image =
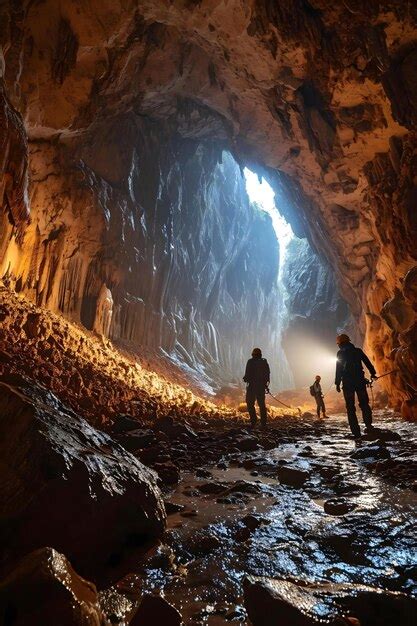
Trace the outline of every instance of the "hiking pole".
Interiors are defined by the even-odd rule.
[[[378,380],[384,377],[389,375],[390,374],[395,373],[399,371],[398,369],[394,369],[381,375],[376,378],[375,380]]]
[[[280,404],[283,406],[292,410],[297,410],[300,416],[301,416],[301,409],[298,407],[291,407],[291,406],[286,404],[281,401],[271,393],[268,387],[266,387],[266,394],[269,395]]]

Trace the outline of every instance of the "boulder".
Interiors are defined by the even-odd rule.
[[[141,547],[156,539],[164,530],[166,518],[163,502],[156,482],[157,476],[104,433],[97,430],[62,404],[51,392],[22,380],[19,388],[0,382],[0,456],[1,460],[0,497],[0,520],[4,540],[0,555],[2,560],[19,557],[37,548],[50,545],[67,556],[80,573],[89,577],[113,575],[107,566],[122,565],[123,552],[131,552],[133,547]],[[112,573],[121,573],[119,568]]]
[[[287,466],[280,466],[277,470],[277,475],[280,483],[298,488],[300,488],[306,481],[309,477],[309,472],[304,470],[299,469]]]
[[[154,425],[155,431],[159,431],[165,434],[170,439],[175,439],[183,437],[190,438],[196,438],[197,436],[196,432],[192,429],[186,421],[177,421],[171,416],[164,416],[157,419]]]
[[[208,482],[200,485],[197,485],[197,489],[202,493],[207,494],[218,494],[222,493],[226,491],[227,487],[225,484],[216,482]]]
[[[259,442],[257,438],[253,437],[244,437],[242,438],[237,440],[235,443],[236,448],[242,452],[249,452],[257,450],[259,446]]]
[[[130,626],[150,626],[151,624],[165,626],[179,626],[183,623],[181,615],[177,609],[160,596],[147,594],[143,598],[135,615],[130,624]]]
[[[125,433],[121,434],[117,437],[117,441],[127,450],[132,452],[141,448],[145,448],[151,445],[155,440],[155,435],[151,430],[147,429],[135,429]]]
[[[343,515],[351,511],[357,507],[354,503],[350,502],[344,498],[333,498],[324,502],[324,510],[327,514],[336,516]]]
[[[417,599],[398,592],[392,592],[362,585],[348,584],[344,585],[332,584],[315,585],[304,583],[298,584],[288,581],[254,577],[246,577],[243,582],[244,602],[250,620],[253,626],[288,626],[313,626],[323,624],[330,626],[339,626],[358,623],[362,626],[390,626],[397,624],[408,626],[415,624],[415,612],[417,608]]]
[[[355,459],[362,460],[369,462],[373,462],[378,460],[389,459],[391,455],[385,446],[367,445],[368,446],[361,447],[353,451],[350,456]]]
[[[113,424],[111,429],[114,434],[119,434],[138,429],[139,424],[137,420],[128,415],[116,415],[113,421]]]
[[[212,473],[209,471],[203,468],[198,468],[195,473],[196,477],[201,478],[210,478],[212,477]]]
[[[387,429],[382,429],[373,427],[370,432],[362,436],[362,441],[371,441],[384,442],[401,441],[401,435],[394,431]]]
[[[178,467],[174,464],[170,462],[166,462],[164,463],[155,463],[153,467],[156,472],[157,472],[159,477],[163,484],[168,485],[173,485],[179,482],[180,476],[180,471]]]
[[[53,548],[45,547],[32,552],[19,561],[0,583],[0,623],[16,626],[45,626],[59,623],[59,626],[100,626],[106,623],[99,606],[97,592],[94,584],[83,579],[75,572],[67,559]]]

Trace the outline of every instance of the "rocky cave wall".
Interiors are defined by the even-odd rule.
[[[312,384],[316,372],[313,367],[318,366],[321,374],[325,374],[327,383],[327,374],[334,376],[334,363],[329,363],[325,355],[336,354],[335,335],[341,332],[349,332],[353,341],[361,342],[353,320],[350,314],[347,303],[342,299],[338,291],[336,279],[331,267],[312,250],[306,239],[293,238],[288,246],[282,273],[282,280],[286,295],[286,305],[289,312],[289,317],[283,335],[282,343],[290,366],[294,376],[294,381],[297,388]],[[306,368],[306,361],[311,361],[311,368]],[[321,352],[317,356],[317,348]]]
[[[265,172],[297,234],[305,236],[333,267],[339,288],[350,307],[360,331],[380,371],[398,368],[399,373],[383,382],[398,407],[403,401],[404,414],[412,413],[416,384],[416,188],[415,127],[417,111],[415,72],[417,53],[417,6],[398,0],[347,0],[341,4],[325,0],[288,0],[278,3],[267,0],[221,2],[144,1],[140,3],[49,1],[31,3],[20,1],[2,3],[2,114],[4,147],[2,160],[4,213],[1,226],[12,259],[19,257],[28,211],[26,199],[26,133],[32,150],[32,180],[36,180],[36,149],[49,152],[54,168],[63,151],[73,162],[87,135],[102,143],[100,153],[106,161],[111,152],[100,132],[102,120],[147,116],[160,121],[185,138],[222,142],[240,163]],[[40,166],[39,174],[58,195],[57,202],[68,203],[59,186],[71,184],[65,174],[61,182]],[[81,219],[91,198],[80,185],[70,205],[78,207],[80,226],[88,228]],[[81,254],[95,255],[95,237],[87,236]],[[43,220],[53,223],[55,209],[42,205]],[[41,190],[32,185],[31,211],[37,199],[43,205]],[[41,248],[54,249],[57,232]],[[103,310],[112,305],[102,292]]]
[[[272,359],[280,350],[280,296],[277,285],[279,249],[270,218],[249,203],[241,170],[231,155],[212,145],[171,135],[151,121],[125,118],[105,125],[77,147],[74,160],[74,149],[41,140],[30,142],[31,220],[22,228],[21,241],[11,237],[2,257],[2,274],[17,291],[27,294],[37,303],[135,350],[143,347],[163,350],[205,382],[208,388],[240,380],[244,363],[254,344],[264,345],[270,350]],[[281,387],[291,379],[282,365],[280,372],[275,367],[273,382]]]

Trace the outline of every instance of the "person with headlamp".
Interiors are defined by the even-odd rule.
[[[366,432],[372,432],[372,410],[369,403],[367,388],[368,381],[365,376],[362,364],[364,364],[370,373],[371,380],[377,379],[376,370],[368,357],[361,349],[356,347],[352,344],[348,335],[341,334],[336,337],[336,342],[339,347],[337,354],[336,374],[335,379],[336,391],[341,392],[341,383],[346,406],[348,420],[353,437],[358,440],[361,436],[361,432],[356,413],[355,398],[356,393],[361,410]]]

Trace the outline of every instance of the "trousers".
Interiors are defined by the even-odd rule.
[[[323,397],[321,395],[317,395],[315,396],[317,407],[317,415],[320,417],[321,410],[324,416],[326,414],[326,410]]]
[[[267,413],[265,401],[265,387],[255,387],[248,385],[246,392],[246,400],[247,408],[250,418],[251,424],[255,425],[257,421],[257,416],[255,406],[255,402],[257,402],[259,408],[260,416],[260,420],[262,425],[266,425],[267,419]]]
[[[372,425],[372,410],[369,404],[369,398],[365,381],[343,381],[343,391],[349,424],[351,431],[354,436],[360,436],[360,429],[356,413],[355,398],[355,393],[362,413],[362,418],[365,425],[369,429]]]

